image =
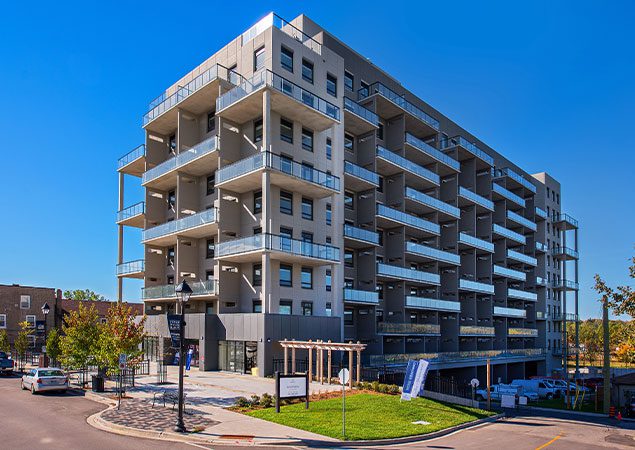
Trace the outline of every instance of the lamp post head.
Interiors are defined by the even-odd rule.
[[[45,302],[41,309],[43,314],[45,315],[45,316],[49,314],[50,310],[50,309],[49,305]]]
[[[183,280],[175,289],[175,290],[177,297],[181,303],[186,303],[189,299],[191,295],[193,292],[187,281]]]

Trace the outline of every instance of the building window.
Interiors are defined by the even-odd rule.
[[[313,280],[313,273],[312,268],[306,267],[302,267],[301,272],[301,287],[304,289],[312,289],[313,287],[312,278]]]
[[[293,215],[293,194],[285,191],[280,191],[280,212],[284,214]]]
[[[176,135],[174,134],[168,137],[168,154],[176,154],[177,143],[176,142]]]
[[[175,208],[176,200],[176,196],[175,191],[169,191],[168,194],[168,210],[174,210]]]
[[[6,317],[7,317],[6,314],[0,314],[0,329],[4,329],[7,328],[6,321],[7,320]]]
[[[331,302],[327,302],[326,304],[325,311],[325,315],[330,317],[331,315],[332,317],[332,306]]]
[[[331,138],[326,138],[326,156],[327,160],[332,160],[332,142]]]
[[[330,270],[326,270],[326,278],[325,276],[326,284],[326,291],[330,292],[331,290],[332,292],[332,271]]]
[[[326,223],[329,227],[332,223],[332,207],[330,203],[327,203],[326,206]]]
[[[313,131],[303,128],[302,131],[302,147],[303,149],[308,151],[313,152]]]
[[[344,204],[345,208],[350,210],[354,210],[354,193],[346,191],[345,190]]]
[[[169,285],[174,285],[174,280],[175,282],[174,275],[168,275],[166,278],[168,286]]]
[[[264,68],[265,62],[265,47],[263,46],[254,52],[254,72],[255,72],[263,68]]]
[[[302,311],[302,315],[307,316],[312,316],[313,314],[313,303],[308,301],[303,301],[301,304]]]
[[[354,251],[350,249],[345,249],[344,254],[344,262],[346,267],[354,268]]]
[[[215,246],[214,239],[207,239],[206,244],[206,259],[210,259],[215,257]]]
[[[287,287],[292,287],[292,280],[293,266],[281,264],[279,270],[279,277],[280,281],[279,282],[280,286]]]
[[[349,278],[345,278],[344,283],[344,288],[347,289],[353,289],[354,287],[354,280]]]
[[[303,58],[302,63],[302,76],[303,80],[304,80],[312,84],[313,84],[314,76],[314,67],[313,63]]]
[[[28,336],[27,334],[28,343],[28,347],[33,349],[34,347],[35,349],[36,341],[36,336],[31,334],[29,334]]]
[[[170,267],[174,266],[175,256],[175,248],[173,247],[171,247],[167,249],[167,266]]]
[[[212,174],[207,177],[206,184],[206,195],[210,195],[214,194],[215,190],[215,174]]]
[[[283,68],[291,72],[293,72],[293,51],[283,46],[281,48],[281,56],[280,54],[282,68]]]
[[[348,152],[354,153],[354,137],[348,134],[345,134],[344,139],[344,146],[345,150],[350,151]]]
[[[344,312],[344,324],[347,325],[354,325],[353,309],[345,309]]]
[[[262,118],[254,121],[254,143],[256,143],[262,141],[263,135],[263,122]]]
[[[207,270],[206,272],[205,279],[208,280],[213,280],[214,278],[214,271],[213,269],[211,270]]]
[[[286,315],[291,315],[292,313],[292,304],[293,304],[292,300],[283,300],[281,299],[279,303],[279,314]]]
[[[327,93],[331,95],[336,97],[337,95],[337,79],[336,77],[332,75],[327,73]]]
[[[378,294],[379,301],[380,299],[381,301],[384,297],[383,294],[384,290],[384,286],[383,283],[377,283],[376,286],[375,290]]]
[[[308,220],[313,220],[313,200],[306,198],[302,197],[302,218]]]
[[[258,300],[253,300],[252,305],[252,312],[255,313],[262,313],[262,301]]]
[[[383,140],[384,138],[384,127],[382,123],[379,123],[378,126],[376,133],[378,139]]]
[[[28,327],[31,328],[35,328],[36,324],[36,316],[34,315],[26,315],[26,319],[24,320],[28,323]]]
[[[254,192],[253,201],[253,214],[257,214],[262,212],[262,191],[256,191]]]
[[[20,298],[20,309],[30,309],[31,305],[31,297],[28,295],[21,295]]]
[[[236,303],[234,302],[224,302],[224,306],[227,308],[232,308],[236,307]]]
[[[207,122],[207,131],[208,133],[214,131],[215,129],[215,111],[212,111],[208,113]]]
[[[280,121],[280,140],[293,144],[293,123],[285,119],[281,118]]]
[[[377,192],[382,193],[383,193],[384,187],[384,178],[381,176],[379,176],[379,181],[378,186],[376,189]]]
[[[262,282],[262,264],[254,264],[252,268],[252,284],[255,288],[257,286],[261,286]]]
[[[344,82],[345,88],[351,91],[355,90],[354,89],[354,75],[347,71],[345,71],[344,78]]]

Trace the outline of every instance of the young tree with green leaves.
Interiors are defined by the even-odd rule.
[[[61,353],[61,349],[60,347],[61,343],[61,339],[59,331],[55,328],[54,328],[48,332],[46,342],[46,351],[48,356],[52,361],[51,365],[56,365],[56,364]]]
[[[98,350],[98,346],[100,334],[100,328],[97,310],[93,304],[80,302],[76,311],[70,311],[62,328],[64,335],[60,338],[61,362],[67,367],[77,369],[83,368],[96,362],[96,354]]]
[[[24,321],[19,323],[20,329],[14,342],[14,348],[18,356],[18,360],[20,365],[20,370],[24,365],[24,361],[29,345],[29,340],[28,336],[33,333],[33,329],[29,322]]]
[[[105,297],[95,292],[88,289],[83,290],[67,290],[63,292],[64,297],[68,299],[82,301],[103,301],[107,299]]]
[[[144,327],[145,317],[137,321],[132,311],[132,307],[124,304],[114,304],[110,308],[107,316],[106,323],[100,325],[100,335],[98,345],[97,358],[99,365],[111,371],[117,368],[120,353],[127,355],[130,366],[134,366],[142,354],[141,344],[145,335]]]
[[[0,351],[9,352],[10,352],[10,344],[9,342],[7,333],[5,329],[0,329]]]

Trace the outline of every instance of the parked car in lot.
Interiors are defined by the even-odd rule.
[[[519,396],[526,396],[529,401],[536,401],[539,399],[537,392],[525,391],[522,387],[518,386],[500,384],[490,386],[490,398],[497,401],[501,400],[502,395],[514,395],[518,401]],[[483,401],[487,399],[487,389],[476,389],[476,397],[479,401]]]
[[[559,396],[560,394],[559,390],[555,388],[553,384],[546,380],[530,380],[516,379],[518,380],[513,380],[511,384],[514,386],[518,386],[522,387],[525,392],[536,392],[540,398],[547,399],[551,399]]]
[[[6,374],[10,375],[13,371],[14,367],[14,362],[9,355],[5,352],[0,351],[0,373]]]
[[[31,370],[21,378],[21,387],[23,390],[30,389],[32,394],[45,391],[66,391],[69,386],[69,380],[66,374],[60,368],[36,368]]]

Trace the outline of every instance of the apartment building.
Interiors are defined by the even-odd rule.
[[[365,343],[364,365],[402,364],[413,356],[430,359],[433,369],[465,378],[484,378],[486,360],[491,360],[495,379],[518,378],[556,369],[562,317],[567,317],[562,282],[568,275],[560,248],[566,248],[566,230],[578,230],[574,220],[560,212],[560,184],[544,172],[533,177],[410,92],[396,80],[302,14],[288,23],[272,12],[181,79],[151,103],[143,119],[145,143],[119,159],[119,259],[117,267],[120,299],[124,278],[141,278],[149,331],[164,351],[169,347],[165,314],[179,310],[173,287],[186,279],[195,292],[186,307],[188,340],[198,351],[201,369],[247,371],[257,368],[260,375],[269,374],[281,352],[279,339],[353,340]],[[125,261],[123,236],[125,226],[141,228],[144,260]],[[124,199],[125,175],[140,178],[146,199],[129,207]]]

